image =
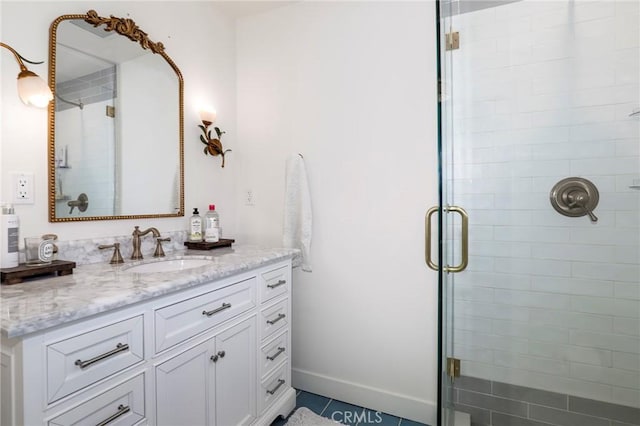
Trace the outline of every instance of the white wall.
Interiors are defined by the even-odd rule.
[[[461,31],[461,47],[453,54],[453,100],[455,120],[455,179],[453,187],[455,202],[467,208],[471,219],[469,271],[455,276],[456,355],[462,358],[462,374],[640,407],[640,192],[629,187],[640,175],[640,120],[628,116],[640,103],[640,4],[636,1],[567,1],[539,2],[527,0],[454,17],[454,29]],[[594,213],[600,218],[594,225],[587,217],[569,218],[556,213],[549,201],[549,192],[556,182],[571,175],[589,178],[600,190],[600,202]]]
[[[48,60],[49,25],[57,17],[64,14],[86,13],[90,8],[105,16],[131,17],[155,41],[162,41],[170,57],[176,62],[185,79],[185,218],[79,222],[75,223],[48,223],[47,180],[47,111],[24,106],[17,97],[15,79],[19,69],[9,52],[4,48],[0,54],[2,79],[1,123],[0,200],[10,200],[10,172],[33,172],[35,176],[35,205],[16,205],[16,211],[21,221],[21,235],[36,235],[48,232],[56,233],[61,240],[67,240],[129,234],[135,225],[157,227],[161,231],[186,229],[192,206],[204,210],[208,204],[215,203],[220,212],[227,235],[233,235],[236,227],[235,202],[234,157],[232,152],[227,159],[228,168],[221,169],[219,159],[204,155],[199,140],[199,125],[198,106],[202,104],[214,104],[218,112],[218,125],[226,131],[224,143],[234,149],[236,136],[235,73],[235,34],[233,21],[220,13],[210,2],[162,2],[161,7],[151,2],[84,2],[54,2],[2,1],[0,38],[30,60]],[[46,80],[49,71],[46,64],[29,67]]]
[[[293,353],[294,385],[303,389],[429,423],[435,423],[437,334],[437,278],[424,264],[424,218],[425,210],[436,203],[436,97],[434,7],[432,2],[304,2],[238,21],[238,149],[232,153],[241,166],[237,186],[239,191],[253,190],[255,206],[246,206],[241,196],[238,207],[239,236],[258,243],[281,244],[285,160],[289,154],[303,153],[309,175],[314,218],[311,273],[294,272]]]

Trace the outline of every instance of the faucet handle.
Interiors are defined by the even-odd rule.
[[[163,238],[158,237],[157,239],[156,237],[156,248],[153,257],[164,257],[165,255],[164,251],[162,247],[162,242],[171,241],[171,237]]]
[[[120,243],[117,243],[117,242],[110,245],[99,245],[98,248],[101,249],[114,248],[114,252],[111,259],[109,263],[112,264],[120,264],[124,263],[124,261],[121,255],[119,247],[120,247]]]

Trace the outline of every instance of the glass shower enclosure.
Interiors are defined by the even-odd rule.
[[[440,271],[441,384],[440,389],[440,425],[466,424],[497,426],[586,425],[619,426],[640,424],[640,2],[633,0],[559,0],[447,1],[437,1],[439,20],[441,201],[427,222],[439,247],[431,251],[428,263]]]

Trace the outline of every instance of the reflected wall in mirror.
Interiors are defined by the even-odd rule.
[[[48,155],[49,177],[49,222],[184,216],[183,105],[183,78],[177,66],[165,52],[162,43],[155,43],[130,19],[100,16],[93,10],[84,15],[62,15],[52,23],[50,30],[49,63],[49,84],[55,95],[49,106],[49,138]],[[72,208],[84,204],[86,209]],[[81,204],[79,194],[85,194]]]

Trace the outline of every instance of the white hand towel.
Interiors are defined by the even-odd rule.
[[[304,161],[300,154],[294,154],[287,159],[286,166],[285,198],[284,211],[284,224],[283,243],[285,247],[302,249],[302,258],[301,267],[303,271],[311,272],[310,250],[312,235],[312,207],[306,169]]]

